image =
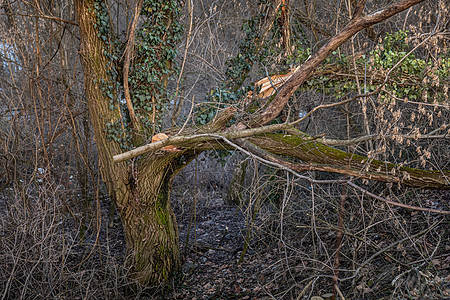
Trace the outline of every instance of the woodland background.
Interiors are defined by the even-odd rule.
[[[84,90],[84,76],[79,53],[80,36],[76,20],[74,4],[71,0],[3,1],[0,12],[0,284],[0,299],[153,299],[307,299],[332,293],[343,299],[443,299],[450,296],[450,242],[448,217],[450,190],[422,189],[364,179],[353,179],[363,190],[341,183],[350,176],[320,171],[305,171],[301,174],[312,180],[303,179],[238,150],[216,150],[202,153],[175,178],[171,195],[171,202],[179,224],[182,269],[169,283],[148,287],[138,285],[130,279],[124,234],[119,217],[103,183]],[[331,54],[295,94],[288,106],[273,123],[304,119],[294,126],[317,140],[338,140],[334,146],[348,152],[419,169],[450,170],[449,110],[448,91],[450,75],[450,4],[443,0],[423,2],[383,22],[363,30]],[[168,100],[162,110],[161,124],[153,133],[175,126],[199,126],[210,121],[219,109],[233,102],[245,102],[249,91],[259,92],[255,82],[270,75],[287,74],[305,61],[350,21],[356,2],[331,0],[278,1],[192,0],[183,3],[180,19],[183,31],[176,61],[178,71],[167,82]],[[127,32],[135,5],[133,1],[105,1],[118,35]],[[372,12],[395,1],[367,1],[364,12]],[[373,93],[341,105],[317,108],[359,94]],[[391,205],[384,200],[407,204],[420,210]],[[119,19],[127,11],[131,12],[128,17]]]

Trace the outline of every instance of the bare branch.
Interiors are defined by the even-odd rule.
[[[13,16],[20,16],[32,18],[39,18],[52,20],[65,23],[76,26],[78,26],[78,23],[60,18],[54,16],[44,15],[45,14],[37,15],[32,15],[20,13],[0,13],[0,15]]]
[[[194,13],[193,12],[194,6],[192,1],[188,0],[187,3],[189,18],[189,28],[188,33],[186,38],[186,42],[184,54],[182,63],[178,78],[176,85],[175,94],[174,98],[176,102],[174,106],[172,118],[172,126],[174,126],[181,112],[182,106],[183,108],[184,99],[183,97],[177,101],[180,86],[180,84],[184,71],[186,61],[191,40],[192,31],[193,25],[193,17]]]
[[[450,215],[450,211],[445,211],[436,209],[419,207],[393,201],[379,196],[366,190],[350,181],[348,181],[347,184],[352,187],[373,198],[384,202],[388,204],[412,210],[428,212],[442,214],[446,215]]]

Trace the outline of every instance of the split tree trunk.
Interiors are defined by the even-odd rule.
[[[144,285],[157,284],[167,280],[170,274],[177,270],[180,265],[180,257],[178,243],[178,234],[176,220],[169,201],[170,190],[173,177],[182,166],[177,166],[175,162],[183,153],[169,153],[159,157],[146,155],[130,163],[114,163],[112,157],[123,151],[118,143],[107,138],[106,133],[106,125],[122,118],[118,109],[111,110],[109,106],[110,99],[103,94],[101,84],[115,86],[108,72],[110,65],[103,51],[108,51],[108,46],[97,35],[97,30],[94,26],[96,18],[93,6],[94,0],[75,0],[81,40],[81,53],[85,77],[85,92],[89,107],[89,111],[99,155],[101,175],[111,197],[114,198],[122,221],[126,237],[128,258],[133,270],[134,278]]]
[[[124,162],[114,163],[112,157],[122,152],[118,143],[107,138],[106,124],[123,120],[119,109],[110,110],[110,99],[103,94],[102,87],[115,85],[107,70],[112,67],[105,53],[109,48],[103,35],[101,40],[97,35],[100,23],[97,27],[93,0],[75,0],[81,40],[81,52],[85,78],[85,90],[99,155],[101,174],[111,196],[115,199],[124,227],[127,243],[127,248],[136,279],[143,284],[156,284],[166,280],[180,265],[178,243],[178,235],[176,221],[169,202],[171,183],[175,174],[199,153],[183,151],[159,155],[154,153],[145,155],[128,164]],[[398,179],[398,174],[388,174],[396,166],[375,161],[367,162],[364,157],[351,157],[335,149],[308,142],[310,148],[301,150],[304,140],[300,137],[280,138],[275,134],[247,139],[252,143],[275,154],[289,155],[321,165],[300,166],[300,169],[316,169],[354,175],[359,175],[364,168],[369,168],[369,172],[375,175],[369,179],[384,180]],[[311,73],[329,54],[357,32],[400,12],[424,0],[402,0],[380,11],[365,17],[356,18],[306,62],[283,86],[275,97],[263,111],[245,123],[240,123],[233,128],[236,133],[246,128],[262,126],[277,117],[292,95]],[[407,184],[431,187],[437,185],[446,185],[440,173],[427,173],[425,185],[420,185],[424,180],[422,170],[399,168],[396,172],[400,171]],[[203,129],[210,133],[219,131],[221,126],[215,127],[210,124]],[[348,169],[340,167],[343,160],[348,163],[349,159],[355,163]],[[237,110],[233,108],[224,111],[224,116],[228,118]],[[180,163],[182,155],[186,156],[185,164]],[[217,124],[227,124],[225,118]],[[298,170],[298,166],[292,164],[292,168]],[[202,148],[197,144],[196,149]]]

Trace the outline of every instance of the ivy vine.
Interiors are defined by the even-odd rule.
[[[182,36],[183,28],[179,21],[181,10],[181,3],[177,0],[166,1],[160,0],[146,0],[143,4],[141,15],[144,21],[137,32],[133,65],[130,72],[129,81],[131,86],[130,93],[136,114],[143,126],[144,130],[151,131],[160,127],[161,115],[169,100],[168,92],[166,88],[171,75],[178,71],[178,67],[175,60],[178,53],[177,48]]]
[[[439,82],[445,82],[449,80],[450,70],[450,58],[442,55],[436,60],[424,61],[411,52],[390,74],[389,79],[384,88],[389,93],[381,92],[380,97],[382,101],[390,101],[391,95],[416,101],[423,98],[423,94],[426,90],[430,99],[444,100],[444,94],[438,89],[431,88]],[[365,85],[366,92],[373,92],[383,82],[387,71],[391,69],[409,52],[408,37],[408,31],[399,31],[387,35],[379,45],[367,55],[363,55],[356,60],[356,64],[359,70],[369,70],[373,76]],[[352,76],[345,80],[337,76],[333,76],[333,70],[347,70],[351,75],[353,69],[350,56],[334,51],[317,70],[318,75],[310,79],[300,88],[299,92],[312,89],[316,89],[339,99],[350,93],[357,91],[357,84]],[[298,46],[293,63],[297,65],[302,64],[310,55],[312,49],[299,47]]]
[[[181,1],[177,0],[164,1],[160,0],[144,0],[140,16],[143,21],[137,29],[133,57],[133,63],[130,68],[129,79],[131,99],[135,113],[142,125],[143,132],[139,132],[145,137],[150,132],[157,131],[160,125],[161,115],[169,99],[166,87],[171,75],[177,71],[176,59],[178,45],[182,36],[183,28],[179,22],[181,11]],[[123,62],[120,57],[125,48],[126,44],[117,37],[111,27],[106,1],[96,0],[93,7],[96,19],[94,26],[98,37],[105,45],[103,53],[107,60],[107,72],[110,82],[102,79],[98,83],[104,97],[109,98],[109,109],[114,110],[119,110],[120,116],[115,122],[106,123],[105,130],[109,139],[118,142],[123,149],[129,149],[135,147],[130,124],[130,119],[123,95],[123,82],[120,74]]]

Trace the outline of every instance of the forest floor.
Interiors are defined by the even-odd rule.
[[[213,185],[199,193],[194,219],[192,215],[192,206],[181,205],[175,192],[174,199],[175,211],[178,217],[181,249],[184,263],[181,276],[171,291],[165,294],[166,298],[181,299],[309,299],[313,296],[321,296],[332,293],[331,278],[319,278],[311,271],[302,270],[307,263],[295,257],[311,255],[313,241],[295,226],[285,226],[290,232],[285,234],[286,242],[278,236],[280,221],[278,212],[271,215],[272,225],[262,224],[268,222],[257,217],[252,224],[249,246],[242,261],[238,263],[244,248],[244,243],[250,221],[249,212],[237,207],[224,204],[225,192]],[[450,243],[448,227],[444,222],[439,241],[427,239],[429,250],[434,252],[435,258],[429,263],[429,267],[424,268],[417,263],[417,274],[399,269],[389,257],[400,257],[410,252],[400,247],[386,251],[386,255],[373,260],[377,266],[376,277],[365,279],[355,287],[355,294],[363,295],[360,299],[382,299],[392,293],[394,285],[391,278],[396,278],[396,291],[398,296],[408,292],[411,299],[450,299]],[[450,192],[422,192],[423,202],[446,203],[450,202]],[[322,235],[322,242],[333,249],[336,243],[336,234],[332,231]],[[392,236],[385,234],[385,238],[379,241],[383,246],[395,242]],[[362,283],[372,281],[379,281],[370,288]],[[298,247],[293,250],[290,246]],[[392,275],[387,277],[384,273]],[[308,223],[308,218],[303,222]],[[414,212],[410,215],[414,218]]]
[[[177,216],[180,239],[180,249],[183,263],[181,272],[168,287],[157,293],[154,299],[164,298],[169,299],[272,299],[269,295],[275,284],[269,282],[273,272],[273,267],[278,259],[276,255],[270,254],[277,249],[265,249],[264,258],[257,255],[251,247],[247,250],[242,263],[238,263],[243,249],[247,226],[245,213],[239,207],[226,205],[223,200],[224,191],[208,189],[200,193],[197,200],[195,215],[192,214],[193,204],[193,199],[186,204],[182,203],[181,196],[173,195],[174,210]],[[118,230],[110,238],[120,238],[122,234],[117,215],[114,230]],[[123,244],[119,244],[117,250],[119,250]],[[144,298],[153,298],[147,294]]]
[[[248,214],[239,207],[224,204],[225,191],[212,184],[198,193],[197,199],[186,199],[186,195],[176,192],[171,196],[179,228],[180,248],[183,263],[181,272],[170,285],[152,297],[144,292],[142,298],[167,299],[295,299],[295,291],[283,277],[287,274],[280,268],[280,253],[279,244],[272,242],[260,242],[254,243],[255,238],[252,232],[249,246],[239,263],[243,251],[247,232]],[[119,221],[116,215],[116,229],[120,231]],[[114,234],[118,239],[123,233]],[[195,213],[193,214],[193,204],[195,200]]]
[[[290,201],[283,214],[269,203],[264,204],[252,223],[248,206],[231,206],[224,203],[225,189],[214,184],[200,187],[173,186],[172,203],[178,221],[182,259],[182,272],[166,287],[130,293],[127,269],[123,267],[125,256],[125,237],[116,212],[112,229],[108,225],[109,199],[105,197],[100,200],[101,215],[93,216],[84,236],[80,236],[79,213],[61,211],[61,215],[54,215],[57,210],[66,206],[55,192],[54,207],[48,198],[30,214],[22,205],[10,205],[12,198],[0,197],[0,270],[0,291],[6,299],[32,299],[45,295],[60,299],[213,299],[309,299],[332,292],[333,271],[336,243],[336,212],[328,201],[323,201],[317,220],[329,220],[327,227],[320,223],[311,227],[310,207],[312,199],[298,192],[296,196],[303,201]],[[360,264],[366,264],[354,282],[347,280],[340,286],[347,299],[392,299],[393,293],[399,299],[450,299],[450,237],[448,217],[387,207],[380,221],[374,222],[363,238],[355,235],[360,231],[353,226],[361,220],[351,217],[358,212],[347,212],[346,227],[348,234],[345,246],[341,249],[340,278],[352,276]],[[450,191],[424,192],[417,193],[418,202],[444,210],[449,210]],[[242,261],[238,263],[244,250],[244,240],[251,227],[250,242]],[[404,223],[394,223],[387,218],[389,213]],[[351,246],[358,241],[362,241],[358,249]],[[415,234],[427,231],[422,237]],[[430,232],[430,224],[437,224]],[[2,292],[2,286],[9,286]]]
[[[263,258],[259,257],[251,248],[247,251],[242,263],[238,264],[243,249],[247,226],[245,213],[235,206],[228,206],[224,203],[221,191],[211,191],[208,201],[202,203],[197,209],[197,217],[191,220],[189,213],[179,217],[180,241],[184,262],[182,273],[181,284],[171,292],[171,296],[178,299],[263,299],[268,298],[269,291],[264,288],[271,288],[273,284],[267,283],[265,276],[271,272],[271,266],[277,259],[270,257],[270,249],[266,249],[268,254]]]
[[[330,277],[320,278],[308,262],[308,257],[312,255],[314,242],[310,239],[310,235],[298,229],[299,225],[310,223],[309,219],[297,219],[298,223],[294,224],[285,221],[286,231],[284,238],[280,238],[280,214],[260,211],[260,215],[252,222],[247,208],[225,205],[224,200],[226,191],[219,189],[213,184],[198,194],[195,216],[192,220],[192,205],[180,205],[181,194],[174,193],[174,207],[178,218],[180,233],[180,244],[184,262],[181,277],[165,297],[176,299],[309,299],[313,296],[324,296],[333,292]],[[437,232],[441,233],[439,240],[427,239],[425,241],[429,248],[422,251],[435,258],[427,263],[415,263],[416,269],[403,269],[391,259],[406,257],[405,261],[414,261],[412,251],[406,246],[387,250],[384,256],[374,258],[373,264],[377,266],[371,278],[364,279],[353,287],[354,293],[362,296],[357,299],[388,299],[393,291],[401,298],[406,293],[412,299],[450,299],[450,237],[447,220]],[[450,200],[450,192],[441,191],[431,192],[426,191],[420,194],[424,203],[445,206]],[[336,242],[336,232],[328,230],[322,233],[322,243],[328,246],[330,250],[334,249]],[[381,245],[388,245],[396,242],[395,237],[385,234],[376,241]],[[243,257],[242,262],[238,263],[244,248],[245,237],[250,226],[251,230],[249,246]],[[416,218],[416,212],[406,212],[412,219]],[[371,289],[366,283],[371,281],[376,282]],[[349,285],[343,285],[347,294]],[[394,286],[392,278],[397,278]],[[296,214],[291,211],[284,214]],[[341,269],[347,266],[341,263]],[[189,240],[186,246],[188,232]]]

